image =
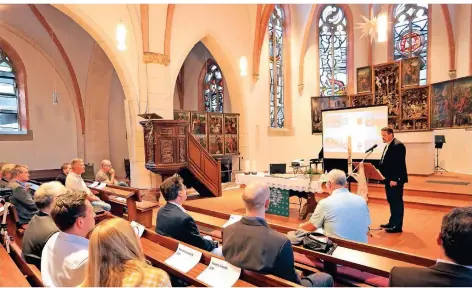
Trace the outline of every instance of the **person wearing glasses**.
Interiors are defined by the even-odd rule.
[[[178,174],[166,179],[160,186],[160,190],[166,201],[166,205],[159,209],[156,222],[156,232],[161,235],[170,237],[207,251],[211,252],[219,256],[222,256],[222,252],[221,247],[218,247],[218,242],[212,241],[211,237],[201,235],[194,220],[186,211],[182,206],[182,205],[187,198],[186,186],[183,184],[183,180]]]
[[[126,187],[128,186],[125,182],[117,181],[115,178],[115,171],[112,167],[112,165],[110,161],[106,159],[101,162],[101,169],[97,172],[95,180],[100,182],[104,182],[108,184],[122,186]]]

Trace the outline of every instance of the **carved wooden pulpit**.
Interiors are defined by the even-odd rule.
[[[188,122],[180,120],[169,120],[153,119],[139,122],[143,126],[144,132],[145,156],[145,168],[155,173],[165,176],[170,176],[187,166],[187,138]]]

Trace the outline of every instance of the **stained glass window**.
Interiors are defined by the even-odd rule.
[[[223,113],[223,100],[224,92],[223,79],[223,75],[218,65],[213,61],[208,61],[206,65],[207,65],[207,72],[204,79],[204,94],[205,108],[206,112],[216,112]]]
[[[422,67],[420,71],[420,85],[425,85],[427,76],[427,56],[428,24],[428,8],[427,4],[398,4],[394,6],[393,13],[393,25],[394,60],[402,59],[417,56],[421,58],[422,62]]]
[[[270,83],[270,127],[277,128],[284,128],[284,85],[283,62],[283,51],[284,17],[283,8],[279,5],[274,5],[274,9],[269,20],[268,26],[269,46],[269,61]]]
[[[336,5],[326,5],[322,10],[319,20],[319,36],[320,78],[320,96],[329,96],[342,95],[346,94],[347,80],[347,58],[348,46],[347,28],[348,24],[343,9]]]
[[[19,128],[18,115],[18,108],[17,85],[12,63],[9,58],[0,47],[0,131],[18,131],[20,127]]]

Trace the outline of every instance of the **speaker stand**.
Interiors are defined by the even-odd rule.
[[[434,168],[434,173],[441,173],[442,175],[442,172],[447,172],[447,170],[446,170],[440,166],[439,165],[439,148],[436,148],[436,164]]]

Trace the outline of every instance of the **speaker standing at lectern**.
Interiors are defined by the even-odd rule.
[[[403,143],[394,137],[393,129],[384,127],[381,131],[382,141],[386,143],[379,166],[379,169],[385,178],[385,185],[387,200],[389,204],[391,215],[388,224],[382,224],[381,226],[387,233],[397,233],[402,232],[403,219],[404,213],[403,192],[404,184],[408,182],[406,163],[406,149]]]

